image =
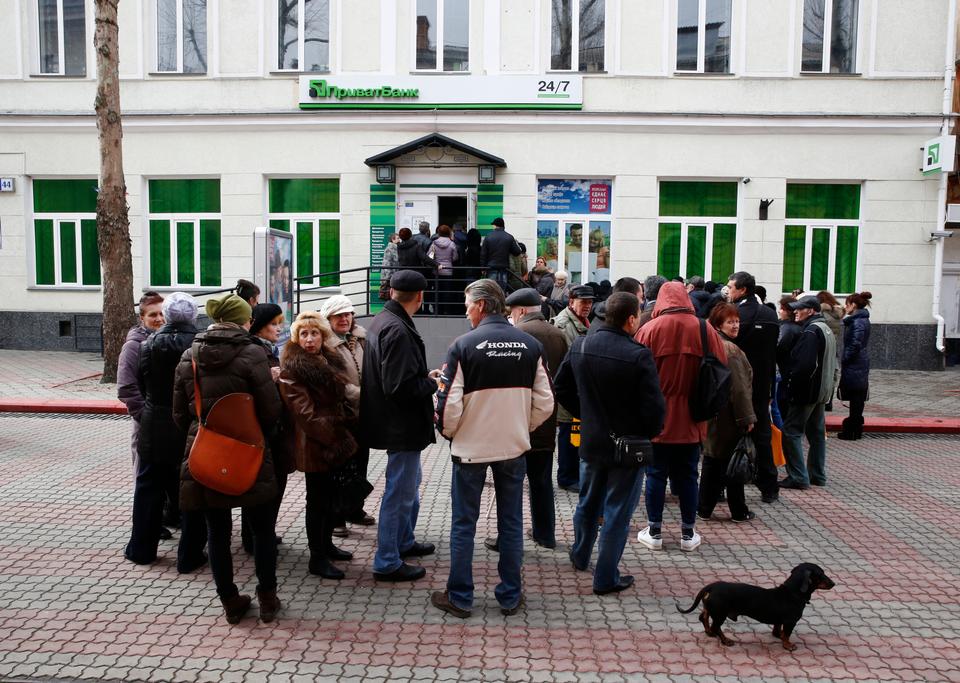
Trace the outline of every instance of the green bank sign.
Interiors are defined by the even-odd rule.
[[[299,83],[299,107],[304,110],[327,109],[371,109],[392,110],[415,109],[471,109],[486,110],[495,109],[578,110],[582,108],[582,77],[573,75],[556,78],[533,76],[409,76],[390,78],[379,76],[362,76],[344,75],[324,79],[302,76]]]

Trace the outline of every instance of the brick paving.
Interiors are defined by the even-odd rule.
[[[680,553],[677,505],[667,503],[664,552],[653,553],[630,541],[621,565],[638,578],[635,588],[616,596],[594,597],[589,574],[572,571],[564,551],[570,540],[574,495],[557,493],[558,551],[527,545],[523,567],[527,608],[511,618],[502,616],[493,597],[497,558],[483,548],[481,539],[495,530],[492,489],[485,493],[475,555],[477,598],[473,617],[462,622],[429,606],[429,592],[443,588],[449,563],[449,456],[441,444],[426,451],[419,538],[438,543],[438,555],[423,559],[428,577],[408,586],[375,584],[370,572],[376,530],[358,527],[341,545],[356,554],[339,584],[308,575],[302,475],[293,475],[280,518],[279,593],[286,606],[276,624],[263,625],[251,616],[232,628],[224,622],[208,570],[186,577],[175,573],[175,543],[162,542],[160,560],[152,567],[134,566],[121,558],[129,523],[131,492],[127,418],[7,415],[0,420],[0,680],[291,681],[507,680],[512,681],[846,681],[891,680],[960,681],[960,534],[953,523],[960,510],[960,441],[957,437],[870,435],[858,442],[828,441],[829,487],[784,492],[781,503],[763,506],[752,490],[747,499],[760,518],[751,525],[732,525],[721,508],[715,520],[698,525],[705,542],[696,553]],[[720,578],[775,586],[800,561],[818,562],[838,584],[833,591],[816,593],[794,635],[798,650],[786,653],[766,628],[745,618],[724,628],[738,643],[728,649],[704,635],[695,615],[678,615],[674,602],[688,603],[703,584]],[[376,487],[367,508],[375,511],[383,486],[384,454],[374,452],[369,474]],[[253,563],[236,549],[235,570],[240,588],[253,591]],[[644,517],[641,506],[633,525],[634,534]]]

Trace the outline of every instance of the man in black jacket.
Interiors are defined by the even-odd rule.
[[[427,284],[422,274],[408,270],[399,270],[391,276],[391,299],[375,317],[368,328],[363,364],[360,410],[361,433],[366,439],[365,447],[387,450],[386,483],[379,516],[378,543],[373,569],[375,580],[402,581],[415,580],[425,575],[425,569],[402,562],[404,558],[433,554],[434,544],[416,542],[414,533],[419,509],[418,491],[421,478],[420,456],[422,449],[435,441],[432,397],[438,388],[435,373],[428,371],[424,344],[411,318],[423,304],[423,292]]]
[[[486,277],[492,279],[498,283],[505,292],[510,291],[508,284],[508,276],[510,256],[520,256],[521,248],[512,235],[505,231],[505,225],[503,219],[499,217],[491,221],[494,228],[484,239],[481,248],[481,260],[483,267],[487,269]]]
[[[750,435],[755,445],[757,468],[756,484],[765,503],[773,503],[778,499],[777,470],[773,462],[772,440],[769,407],[776,375],[776,357],[779,332],[779,321],[775,312],[759,303],[755,295],[756,282],[754,276],[741,270],[728,277],[729,300],[737,306],[740,316],[740,330],[735,342],[744,352],[753,369],[753,406],[757,421]]]
[[[604,519],[593,583],[594,592],[599,595],[622,591],[633,584],[633,576],[620,575],[618,565],[624,549],[631,517],[639,501],[643,479],[643,468],[615,463],[613,436],[653,438],[661,431],[665,416],[665,405],[653,356],[649,349],[632,339],[639,326],[639,299],[631,293],[615,293],[607,301],[605,323],[596,333],[576,339],[557,373],[555,388],[558,401],[574,415],[582,419],[581,447],[580,500],[574,517],[575,541],[569,555],[575,569],[586,572],[596,539],[600,514]]]

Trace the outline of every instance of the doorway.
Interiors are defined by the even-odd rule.
[[[468,225],[468,202],[466,196],[437,196],[438,208],[437,225],[446,225],[452,228],[459,223],[466,229]]]

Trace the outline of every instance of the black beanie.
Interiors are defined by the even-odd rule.
[[[283,310],[279,305],[271,303],[258,304],[253,307],[252,316],[252,322],[250,330],[250,334],[255,334],[277,317],[283,315]]]

